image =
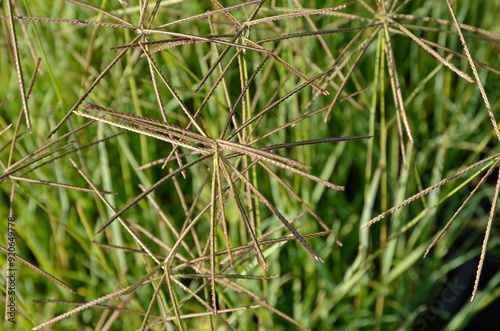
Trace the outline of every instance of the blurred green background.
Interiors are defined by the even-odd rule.
[[[329,137],[374,135],[373,139],[296,147],[282,153],[312,167],[310,172],[337,185],[346,186],[345,192],[332,191],[320,184],[275,167],[272,171],[287,183],[335,233],[344,246],[339,247],[331,235],[307,240],[326,263],[317,263],[299,243],[291,242],[265,252],[269,268],[266,274],[251,259],[235,270],[239,274],[280,275],[276,279],[236,281],[306,327],[313,330],[478,329],[498,310],[500,291],[500,242],[498,217],[494,218],[478,295],[469,302],[497,177],[496,171],[478,191],[436,247],[423,259],[426,248],[479,182],[478,168],[405,207],[366,230],[360,227],[377,215],[432,184],[500,150],[493,128],[477,86],[457,76],[410,38],[390,30],[398,76],[414,143],[409,143],[405,132],[400,138],[382,31],[375,35],[357,64],[352,57],[341,71],[344,76],[353,70],[345,85],[345,93],[367,90],[333,107],[329,120],[324,124],[324,112],[256,142],[257,147],[295,141]],[[142,255],[99,246],[95,242],[136,248],[133,240],[116,222],[99,236],[94,233],[112,214],[95,194],[15,181],[16,250],[20,256],[77,290],[71,294],[17,261],[17,330],[29,329],[73,308],[66,305],[31,302],[43,299],[85,302],[92,300],[129,285],[147,273]],[[36,56],[42,60],[29,102],[33,133],[19,137],[13,156],[14,163],[46,143],[44,139],[118,53],[108,48],[129,43],[137,33],[127,29],[64,23],[14,21],[26,88],[35,70]],[[139,166],[168,156],[171,145],[128,131],[122,135],[37,168],[27,177],[89,187],[69,161],[70,156],[99,188],[119,193],[107,198],[118,210],[140,193],[139,183],[147,187],[169,173],[159,165],[138,171]],[[139,48],[127,52],[90,93],[86,101],[118,111],[161,120],[147,61]],[[154,53],[154,59],[189,108],[196,111],[220,72],[218,68],[198,94],[192,92],[224,47],[195,42]],[[360,31],[345,31],[333,34],[295,38],[261,44],[309,78],[327,70]],[[493,68],[500,68],[499,24],[500,2],[462,2],[454,3],[459,22],[497,34],[487,37],[467,30],[466,41],[473,57]],[[263,23],[252,28],[248,38],[253,41],[299,32],[341,29],[368,25],[374,14],[356,1],[338,12],[355,16],[341,16],[330,13]],[[202,164],[187,171],[187,178],[169,182],[151,194],[179,230],[186,218],[183,204],[195,203],[197,212],[210,200],[210,164]],[[8,98],[0,109],[0,130],[17,121],[22,106],[7,18],[1,18],[0,99]],[[267,61],[249,89],[249,101],[254,114],[303,82],[275,60]],[[255,138],[299,116],[303,110],[316,109],[330,103],[342,81],[338,77],[326,88],[331,95],[315,97],[315,90],[308,86],[279,105],[254,127]],[[86,329],[134,330],[141,327],[142,316],[92,308],[76,314],[50,327],[55,330]],[[224,87],[234,103],[241,90],[238,64],[234,62],[199,119],[210,135],[219,136],[229,110]],[[15,2],[21,16],[113,22],[89,10],[64,1],[44,2]],[[288,330],[296,327],[262,307],[226,315],[237,330]],[[262,168],[255,168],[259,188],[287,219],[293,219],[306,210]],[[417,36],[463,54],[463,48],[453,26],[399,18]],[[159,238],[168,247],[175,239],[146,198],[124,216]],[[217,9],[210,1],[163,1],[152,26]],[[201,35],[235,33],[227,16],[218,15],[168,27],[168,31]],[[294,8],[324,8],[344,4],[337,1],[270,1],[264,4],[257,18],[292,12]],[[409,1],[399,14],[452,21],[446,2]],[[145,285],[127,297],[103,303],[145,313],[155,288]],[[96,122],[65,141],[76,140],[76,147],[125,131]],[[500,77],[493,71],[477,67],[495,115],[500,108]],[[89,3],[137,25],[140,7],[134,2],[125,7],[112,0]],[[12,181],[0,181],[0,244],[5,247]],[[249,241],[234,203],[228,201],[227,212],[231,241],[240,244]],[[160,86],[169,122],[185,127],[189,122],[166,87]],[[227,307],[253,304],[251,299],[221,287],[219,294]],[[293,224],[302,235],[323,230],[308,213]],[[261,234],[277,228],[282,224],[260,203]],[[7,165],[14,128],[0,137],[0,157],[3,169]],[[263,53],[245,51],[246,71],[249,77],[264,59]],[[208,316],[185,320],[187,330],[211,329]],[[54,136],[59,136],[89,121],[74,115]],[[450,61],[472,76],[468,60],[454,56]],[[208,219],[195,228],[202,241],[208,239]],[[151,251],[165,255],[165,248],[143,235]],[[182,308],[182,313],[207,311],[195,301]],[[236,20],[245,20],[252,6],[233,11]],[[5,293],[6,267],[1,268],[1,290]],[[356,46],[369,39],[373,27],[362,35]],[[235,53],[234,49],[223,59],[224,68]],[[436,51],[444,57],[451,53],[438,47]],[[215,330],[226,327],[214,318]],[[225,247],[221,228],[217,242]],[[0,265],[6,266],[6,255],[0,255]],[[174,330],[174,323],[156,329]],[[1,5],[3,15],[8,16],[6,2]],[[4,320],[3,329],[11,329],[13,325]],[[223,6],[235,5],[237,1],[224,1]],[[401,143],[406,153],[406,165],[401,152]],[[200,202],[192,201],[200,189]],[[154,307],[152,315],[160,315],[159,307]],[[160,35],[152,35],[153,41],[165,38]],[[19,131],[27,131],[24,119]],[[373,0],[366,3],[377,11]]]

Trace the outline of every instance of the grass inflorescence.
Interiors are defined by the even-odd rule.
[[[241,2],[124,1],[31,3],[6,0],[1,18],[3,35],[2,69],[0,116],[0,189],[5,199],[0,215],[17,218],[17,321],[19,328],[169,329],[332,329],[394,329],[427,326],[440,315],[429,308],[443,286],[452,284],[468,260],[476,261],[474,276],[453,298],[462,308],[441,307],[440,323],[450,329],[465,328],[471,319],[499,296],[499,274],[480,276],[498,253],[499,242],[495,216],[500,184],[494,177],[500,161],[500,133],[495,115],[498,110],[498,46],[500,35],[494,26],[498,5],[386,0],[339,3],[252,0]],[[12,296],[5,287],[5,303]],[[0,250],[9,254],[4,241]]]

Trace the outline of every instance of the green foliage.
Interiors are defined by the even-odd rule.
[[[498,271],[479,277],[488,258],[498,259],[500,240],[495,212],[500,185],[494,183],[500,157],[500,134],[494,114],[500,109],[499,47],[500,37],[495,17],[500,11],[500,3],[465,2],[405,1],[358,1],[349,4],[289,1],[208,2],[156,1],[123,2],[111,0],[90,4],[71,0],[50,2],[3,2],[0,95],[4,99],[0,106],[0,217],[1,247],[8,247],[8,216],[16,217],[16,327],[21,330],[49,326],[55,329],[275,330],[302,329],[423,329],[440,315],[447,329],[460,329],[500,296]],[[442,296],[445,290],[453,291],[456,302],[467,298],[461,309],[449,311]],[[476,282],[457,283],[458,272],[471,263]],[[0,256],[7,277],[8,254]],[[1,288],[8,302],[8,278]]]

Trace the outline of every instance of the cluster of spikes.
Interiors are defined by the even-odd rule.
[[[11,206],[15,195],[15,183],[21,181],[95,193],[114,214],[96,231],[100,232],[117,220],[137,243],[140,252],[150,257],[157,265],[134,284],[84,304],[34,328],[41,329],[87,308],[99,307],[102,302],[129,294],[141,286],[154,284],[155,292],[144,318],[143,329],[175,320],[179,328],[183,329],[183,319],[214,314],[230,329],[234,329],[222,314],[263,306],[303,329],[300,324],[231,279],[269,279],[277,276],[241,276],[230,272],[250,251],[263,269],[267,269],[264,253],[266,247],[296,239],[319,263],[324,261],[304,239],[331,234],[340,243],[328,227],[272,170],[273,166],[322,184],[334,190],[344,189],[305,171],[310,166],[273,151],[300,146],[371,138],[371,136],[334,137],[255,147],[256,143],[273,134],[317,114],[323,114],[325,122],[330,118],[333,107],[342,101],[349,99],[365,90],[347,94],[344,90],[353,71],[376,36],[382,35],[387,48],[386,59],[401,139],[403,141],[403,127],[409,142],[413,140],[397,73],[391,34],[399,34],[410,38],[440,62],[468,82],[477,84],[499,141],[500,133],[475,65],[497,72],[471,57],[462,30],[484,34],[485,38],[500,39],[498,35],[459,23],[450,1],[447,0],[452,22],[398,14],[409,1],[376,1],[377,8],[372,8],[363,0],[358,0],[373,16],[369,18],[338,12],[348,5],[316,10],[299,8],[288,14],[257,18],[264,8],[265,0],[251,0],[225,8],[216,0],[211,0],[217,9],[201,14],[153,26],[162,1],[151,4],[147,0],[139,1],[139,24],[128,22],[118,15],[78,1],[66,0],[71,4],[101,15],[115,23],[20,16],[14,2],[6,0],[8,16],[0,17],[8,21],[22,104],[22,108],[13,137],[2,149],[10,146],[11,151],[0,181],[12,181]],[[15,28],[16,19],[24,29],[24,21],[32,21],[99,26],[104,28],[133,30],[138,34],[128,45],[118,45],[110,50],[119,52],[97,77],[47,137],[48,141],[74,114],[92,119],[84,125],[61,136],[14,162],[14,152],[17,140],[24,134],[19,132],[23,117],[28,131],[32,133],[32,123],[28,109],[28,100],[39,69],[39,58],[28,91],[25,87]],[[74,147],[74,141],[49,149],[86,128],[96,121],[163,141],[173,146],[170,154],[160,161],[164,166],[175,160],[179,166],[148,188],[141,187],[143,192],[117,211],[105,196],[116,193],[100,190],[72,159],[71,163],[91,188],[87,188],[25,177],[34,170],[77,151],[111,139],[116,135],[86,145]],[[146,196],[162,216],[158,203],[149,194],[178,175],[185,176],[190,168],[201,162],[211,164],[211,199],[197,215],[191,215],[181,231],[169,226],[178,239],[172,247],[168,247],[169,255],[160,257],[151,251],[137,235],[137,231],[146,231],[122,216]],[[85,101],[108,73],[128,52],[138,48],[142,50],[142,57],[146,58],[162,121],[112,110]],[[192,43],[209,43],[223,49],[193,92],[208,89],[207,93],[200,107],[194,112],[187,107],[170,81],[153,58],[153,54],[174,47]],[[263,45],[288,39],[344,33],[349,31],[359,31],[328,69],[309,78],[277,55],[275,49],[267,49]],[[261,54],[264,58],[249,79],[242,74],[241,92],[230,108],[225,124],[217,137],[210,137],[198,118],[231,66],[241,60],[246,51]],[[318,221],[325,231],[302,236],[270,201],[260,192],[249,176],[249,172],[256,164],[273,176]],[[261,68],[272,59],[302,81],[300,85],[255,114],[250,114],[246,100],[250,87]],[[365,22],[363,26],[332,30],[320,30],[284,35],[253,41],[249,39],[250,31],[255,26],[279,20],[325,14]],[[256,137],[254,126],[268,113],[283,102],[309,86],[314,90],[314,98],[298,117],[275,129]],[[441,239],[454,220],[500,162],[500,154],[495,154],[475,163],[420,192],[371,220],[364,227],[370,226],[388,215],[439,187],[482,165],[489,170],[429,247],[426,253]],[[416,36],[411,29],[418,29],[399,20],[424,20],[455,27],[464,49],[464,55]],[[170,31],[170,27],[195,20],[210,18],[216,15],[224,15],[233,23],[234,33],[199,36]],[[244,202],[237,186],[241,184],[248,196],[255,196],[282,224],[281,228],[258,238],[248,201]],[[227,234],[228,226],[225,221],[224,210],[228,196],[232,196],[251,240],[248,244],[231,247]],[[186,244],[185,239],[207,213],[210,221],[210,236],[201,255],[187,258],[177,251]],[[258,305],[218,309],[216,284],[252,298]],[[185,128],[170,124],[159,87],[162,83],[169,90],[188,122]],[[162,300],[159,295],[163,283],[168,287],[173,313],[172,317],[156,317],[148,324],[154,302]],[[476,292],[500,188],[499,175],[484,241],[473,296]],[[207,308],[207,313],[182,314],[180,309],[192,297]],[[329,95],[327,88],[336,87],[334,99],[323,107],[311,111],[312,103],[321,95]],[[466,58],[473,72],[473,79],[449,60],[454,56]],[[72,288],[18,256],[18,260],[73,293]],[[223,226],[226,249],[217,251],[215,239],[218,223]],[[194,291],[181,282],[181,278],[201,278],[206,282]],[[231,13],[240,8],[249,8],[249,15],[241,22]],[[185,291],[188,299],[179,302],[174,290],[174,284]],[[272,234],[286,228],[292,235],[270,240]],[[205,299],[198,294],[208,285],[211,289],[211,300]],[[221,65],[231,50],[237,50],[226,65]],[[184,275],[178,272],[189,267],[197,273]],[[434,48],[450,52],[448,57],[441,56]],[[342,71],[350,61],[354,63],[344,76]],[[205,84],[211,76],[215,81],[209,89]],[[12,124],[0,131],[0,137],[12,128]],[[341,77],[341,85],[336,85],[333,79]],[[227,259],[218,264],[216,260],[226,255]],[[154,35],[169,39],[153,40]],[[240,122],[236,116],[241,105]],[[221,72],[219,76],[213,77],[219,67]],[[407,158],[401,142],[403,157]],[[124,7],[127,2],[118,0]]]

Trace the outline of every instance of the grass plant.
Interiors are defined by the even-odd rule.
[[[500,186],[500,133],[495,115],[499,109],[500,32],[496,24],[500,3],[403,0],[335,2],[263,1],[89,1],[19,2],[7,0],[1,6],[2,41],[0,93],[0,195],[0,232],[7,234],[7,218],[16,217],[16,325],[17,329],[176,330],[234,330],[429,329],[432,324],[451,331],[465,328],[500,297],[498,265],[500,242],[496,209]],[[8,241],[2,235],[0,262],[8,264]],[[3,273],[4,302],[10,302],[7,273]],[[442,298],[445,290],[454,294],[452,300]],[[13,328],[7,319],[3,328]]]

